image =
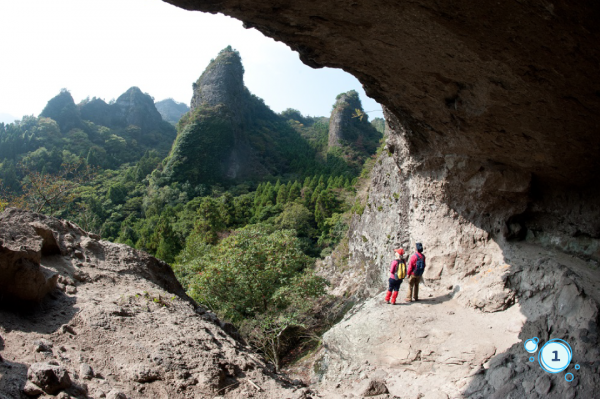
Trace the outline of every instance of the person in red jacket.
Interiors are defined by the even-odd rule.
[[[391,263],[390,268],[389,283],[389,287],[386,293],[385,302],[389,304],[391,299],[391,304],[395,305],[396,300],[400,286],[404,277],[402,274],[402,267],[406,268],[405,261],[403,257],[404,251],[403,249],[395,249],[396,257]]]
[[[422,253],[423,251],[423,247],[421,243],[416,243],[416,251],[409,259],[407,274],[409,278],[409,286],[408,288],[406,302],[411,302],[414,294],[414,300],[418,302],[418,297],[419,285],[421,278],[425,268],[425,257]]]

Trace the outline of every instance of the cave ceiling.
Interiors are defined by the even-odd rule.
[[[541,180],[577,187],[597,183],[600,169],[600,1],[571,1],[519,0],[484,2],[436,0],[398,1],[370,0],[363,1],[197,0],[165,0],[184,9],[225,14],[243,21],[246,28],[255,28],[267,36],[286,44],[299,53],[302,61],[309,66],[340,68],[359,78],[369,96],[377,100],[405,126],[408,146],[415,159],[459,155],[529,173]]]

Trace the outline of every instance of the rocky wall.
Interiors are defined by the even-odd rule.
[[[507,223],[513,216],[526,210],[530,177],[504,167],[490,165],[486,168],[466,157],[448,156],[441,158],[427,158],[421,161],[410,156],[403,138],[410,132],[394,121],[395,117],[387,114],[393,133],[387,135],[386,148],[379,157],[372,172],[370,188],[363,214],[354,216],[350,230],[349,246],[352,266],[367,269],[365,287],[369,294],[374,295],[386,286],[388,266],[393,258],[393,249],[403,247],[408,254],[413,253],[416,241],[423,243],[428,261],[428,269],[425,276],[428,284],[463,287],[459,295],[472,306],[492,311],[508,306],[513,296],[505,290],[500,276],[505,263],[502,252],[502,245],[507,234]],[[490,269],[484,283],[468,284],[468,277]],[[487,293],[485,298],[474,294],[471,290]]]
[[[600,57],[599,4],[590,0],[541,2],[526,0],[477,4],[467,1],[442,2],[435,0],[389,2],[381,0],[358,2],[329,1],[235,0],[166,0],[182,8],[230,15],[270,37],[284,42],[298,52],[302,61],[312,67],[337,67],[353,74],[362,82],[367,93],[387,108],[388,122],[399,126],[392,129],[392,136],[405,128],[407,133],[397,138],[407,150],[414,164],[409,173],[420,191],[426,185],[444,185],[443,192],[432,188],[432,195],[443,195],[439,202],[490,234],[509,228],[506,238],[521,238],[528,235],[538,242],[597,259],[600,233],[597,216],[600,138],[596,133],[600,120],[600,77],[597,73]],[[465,195],[477,195],[477,201],[462,202]],[[508,227],[504,227],[505,215],[513,215]]]

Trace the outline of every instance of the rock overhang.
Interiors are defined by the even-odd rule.
[[[364,2],[253,0],[232,1],[165,0],[185,9],[225,14],[242,20],[246,26],[285,43],[298,52],[303,62],[312,67],[338,67],[354,75],[362,82],[368,95],[380,102],[405,126],[407,143],[413,156],[422,157],[455,154],[506,165],[545,182],[575,187],[588,185],[598,180],[600,139],[596,132],[600,124],[600,76],[597,72],[600,64],[600,6],[592,1],[540,3],[527,0],[478,4],[466,1],[442,2],[431,0],[392,2],[373,0]]]

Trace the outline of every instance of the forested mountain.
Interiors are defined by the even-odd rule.
[[[6,189],[19,191],[19,179],[23,176],[19,169],[56,174],[63,163],[72,163],[82,160],[88,165],[106,169],[115,169],[126,163],[137,162],[148,150],[157,151],[158,157],[166,155],[176,135],[175,128],[162,120],[150,96],[141,92],[138,88],[132,87],[111,105],[98,98],[87,99],[76,106],[70,93],[64,90],[49,101],[39,117],[25,116],[20,122],[9,124],[0,124],[0,179]]]
[[[194,92],[189,113],[182,118],[178,125],[178,136],[166,163],[163,175],[168,180],[194,185],[219,183],[227,186],[236,183],[261,180],[271,177],[302,177],[322,173],[339,175],[356,173],[357,167],[335,157],[317,159],[318,149],[310,144],[295,125],[289,123],[285,115],[277,115],[266,106],[262,100],[250,93],[243,83],[244,71],[239,53],[227,47],[210,64],[194,85]],[[315,130],[310,125],[307,130]]]

